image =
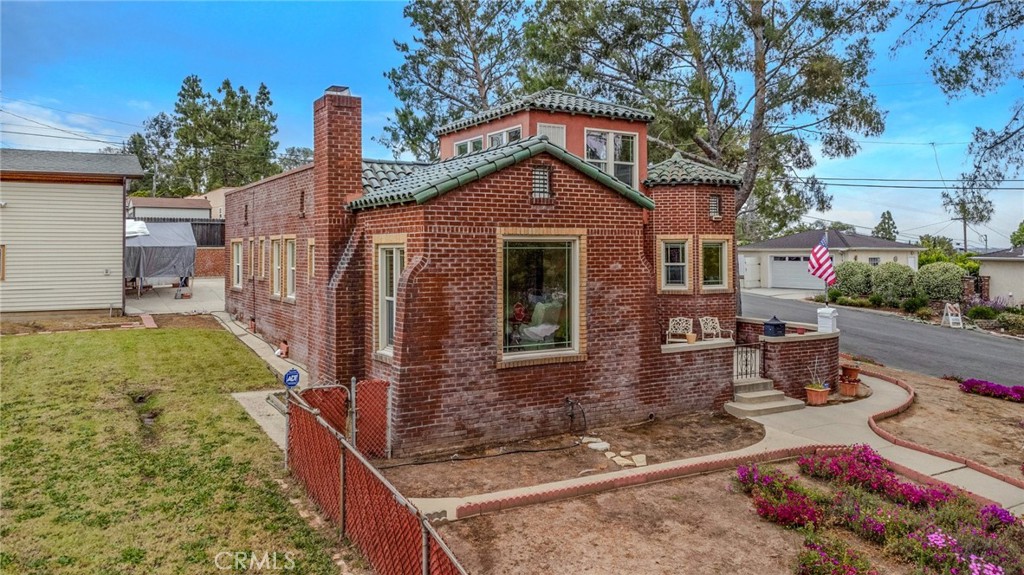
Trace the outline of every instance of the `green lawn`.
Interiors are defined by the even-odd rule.
[[[336,542],[329,533],[308,527],[288,498],[300,496],[298,491],[284,492],[277,480],[284,478],[283,455],[227,393],[275,387],[276,382],[259,359],[226,332],[199,328],[65,333],[2,338],[0,345],[2,372],[0,395],[0,550],[0,573],[162,574],[223,572],[214,561],[219,552],[243,552],[276,555],[281,573],[338,573],[330,557]],[[292,570],[284,571],[288,557],[295,562]],[[156,414],[150,426],[142,420]],[[219,565],[229,565],[223,554]]]

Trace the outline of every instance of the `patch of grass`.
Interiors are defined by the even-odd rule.
[[[0,347],[3,389],[0,399],[0,471],[4,484],[0,508],[0,524],[4,525],[0,573],[137,574],[217,573],[214,557],[219,552],[275,553],[295,558],[295,573],[338,573],[331,556],[337,540],[308,526],[288,499],[300,496],[298,491],[284,492],[276,481],[285,477],[282,454],[227,393],[275,387],[276,383],[263,364],[228,333],[211,330],[165,330],[80,332],[4,338]]]

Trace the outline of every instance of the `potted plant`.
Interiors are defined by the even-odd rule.
[[[686,334],[686,340],[688,344],[694,344],[696,341],[697,334],[693,332],[690,332]]]
[[[840,395],[847,397],[856,397],[859,388],[860,380],[859,378],[850,379],[844,375],[840,380],[839,385]]]
[[[860,363],[856,362],[848,365],[843,365],[841,368],[843,373],[843,377],[850,380],[858,380],[861,369]]]
[[[805,388],[807,399],[806,403],[810,406],[818,406],[827,404],[829,395],[831,390],[829,384],[820,374],[818,368],[818,358],[815,358],[814,367],[809,369],[811,379],[809,384]]]

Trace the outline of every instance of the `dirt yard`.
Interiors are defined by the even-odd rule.
[[[1020,477],[1020,466],[1024,459],[1024,405],[1018,403],[961,392],[957,382],[890,368],[866,367],[907,381],[918,392],[915,404],[902,414],[880,422],[880,426],[899,437],[936,449],[970,458],[1014,477]]]
[[[19,312],[3,314],[3,318],[0,322],[0,334],[9,335],[48,332],[119,328],[123,325],[134,326],[141,326],[141,321],[138,317],[120,316],[112,316],[107,312],[39,312],[27,313]]]
[[[448,497],[465,496],[619,470],[619,466],[600,452],[576,443],[580,437],[568,434],[539,440],[522,442],[484,451],[457,454],[465,461],[446,460],[426,465],[409,465],[396,467],[410,461],[394,460],[382,465],[384,474],[404,495],[412,497]],[[588,435],[610,442],[611,450],[619,453],[626,451],[647,456],[647,463],[651,464],[738,449],[758,442],[765,435],[761,426],[749,421],[736,419],[723,413],[699,412],[624,428],[590,430]],[[543,452],[500,454],[514,451],[539,451]]]
[[[625,573],[660,574],[694,573],[741,575],[771,575],[792,573],[804,538],[795,531],[786,530],[757,517],[749,497],[731,487],[733,470],[598,494],[570,500],[477,517],[442,525],[439,531],[469,573],[490,575],[560,573],[599,574]],[[904,575],[913,571],[882,557],[879,553],[858,545],[856,550],[864,552],[881,574]],[[792,463],[782,466],[789,474],[796,474],[796,466]],[[856,537],[843,538],[852,543]]]

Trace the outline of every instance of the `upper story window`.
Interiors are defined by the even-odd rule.
[[[586,130],[586,138],[585,161],[630,186],[635,186],[637,155],[636,151],[637,141],[637,135],[610,131]]]
[[[718,194],[712,194],[709,199],[709,215],[713,218],[722,218],[722,196]]]
[[[497,147],[520,140],[522,136],[522,130],[520,126],[516,126],[516,127],[501,131],[489,134],[488,137],[488,148],[492,148]]]
[[[472,152],[482,151],[483,147],[483,137],[478,137],[455,143],[455,156],[463,155]]]
[[[553,124],[537,123],[537,136],[546,136],[551,143],[563,148],[566,148],[565,125]]]
[[[661,289],[684,289],[688,287],[687,281],[688,275],[687,266],[688,262],[687,251],[687,241],[683,240],[662,241],[662,276]]]

